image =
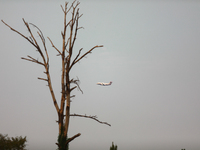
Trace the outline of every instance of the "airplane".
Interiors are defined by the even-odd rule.
[[[112,84],[112,81],[108,82],[110,83],[98,82],[97,85],[108,86]]]

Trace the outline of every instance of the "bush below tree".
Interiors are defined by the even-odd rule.
[[[23,138],[22,136],[18,137],[8,137],[8,135],[4,135],[0,134],[0,150],[27,150],[25,149],[26,145],[25,143],[27,142],[26,136]]]

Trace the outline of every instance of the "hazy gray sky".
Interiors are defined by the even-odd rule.
[[[189,0],[165,1],[157,0],[149,1],[145,0],[137,1],[103,1],[81,0],[80,11],[83,15],[79,24],[85,28],[79,31],[74,54],[81,48],[86,51],[96,45],[104,44],[104,47],[95,50],[78,64],[72,70],[71,77],[78,77],[81,81],[80,85],[85,94],[75,90],[76,97],[73,98],[71,112],[90,115],[97,115],[99,120],[111,123],[111,127],[100,124],[91,119],[79,118],[70,118],[70,137],[80,132],[82,135],[73,141],[70,145],[71,150],[81,149],[86,150],[108,150],[113,142],[118,145],[118,150],[179,150],[183,148],[190,150],[199,150],[200,146],[200,67],[200,2]],[[0,27],[0,68],[1,72],[0,85],[0,133],[12,136],[27,136],[29,150],[55,150],[58,132],[56,111],[53,105],[49,90],[44,81],[40,81],[36,77],[45,77],[42,66],[19,59],[23,56],[30,55],[36,58],[40,57],[32,45],[12,31],[1,22]],[[18,0],[20,1],[0,0],[0,18],[10,25],[24,34],[29,35],[21,18],[35,24],[42,30],[45,37],[49,36],[57,47],[61,49],[61,30],[63,30],[63,15],[59,4],[64,4],[64,0],[53,1]],[[56,52],[51,46],[50,42],[46,38],[50,59],[50,69],[56,96],[60,98],[60,84],[61,62]],[[113,81],[112,85],[108,87],[97,86],[96,82],[106,82]]]

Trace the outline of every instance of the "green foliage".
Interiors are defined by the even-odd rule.
[[[0,134],[0,150],[27,150],[25,149],[26,145],[25,142],[27,142],[26,137],[26,135],[23,139],[20,135],[20,137],[8,137],[8,135],[4,135]]]
[[[57,139],[59,147],[58,150],[68,150],[68,143],[67,145],[65,144],[67,140],[67,137],[64,136],[64,126],[63,128],[62,126],[61,133],[58,137],[58,141]]]
[[[112,143],[112,147],[111,145],[110,150],[117,150],[117,145],[114,145],[113,141]]]

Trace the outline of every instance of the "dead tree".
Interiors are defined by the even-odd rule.
[[[82,91],[79,86],[79,79],[70,78],[70,72],[73,66],[82,60],[85,56],[89,54],[95,49],[104,46],[102,45],[97,45],[93,47],[89,50],[83,54],[81,54],[83,48],[80,49],[72,60],[72,55],[75,51],[74,50],[74,46],[77,36],[78,30],[83,27],[79,27],[79,20],[82,15],[83,14],[79,14],[79,10],[78,6],[80,3],[75,0],[70,6],[66,1],[64,7],[61,5],[62,10],[64,14],[64,29],[61,33],[62,37],[62,49],[60,50],[57,48],[49,37],[48,38],[53,48],[57,51],[58,55],[61,59],[62,64],[61,79],[61,95],[60,106],[59,106],[53,90],[49,68],[49,57],[44,36],[40,29],[35,25],[31,23],[27,23],[24,18],[22,19],[30,35],[26,36],[18,31],[7,24],[2,20],[1,21],[13,31],[21,36],[34,46],[41,57],[41,60],[36,59],[28,55],[27,58],[22,57],[22,59],[36,63],[43,66],[45,70],[44,72],[47,78],[42,78],[38,77],[38,79],[42,80],[47,82],[55,108],[57,112],[58,117],[59,135],[63,135],[66,140],[65,145],[65,149],[69,142],[82,134],[78,133],[72,137],[67,139],[68,130],[70,117],[71,116],[83,117],[92,119],[102,124],[111,125],[106,122],[102,122],[98,120],[96,116],[91,116],[75,114],[70,114],[70,110],[71,98],[72,97],[71,93],[74,89],[78,88]],[[43,45],[41,47],[37,41],[31,30],[30,25],[36,28],[41,41]],[[71,14],[70,20],[67,21],[67,15],[70,15],[69,11]],[[62,149],[59,142],[55,144],[57,144],[60,150]]]

